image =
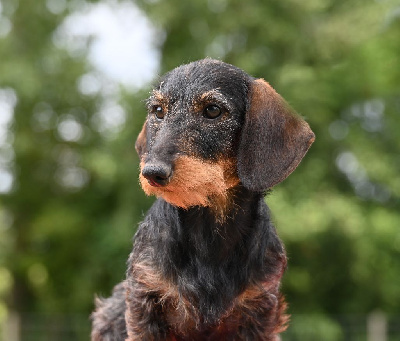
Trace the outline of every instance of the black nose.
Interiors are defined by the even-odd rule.
[[[146,164],[142,170],[142,174],[148,181],[150,185],[157,187],[163,186],[167,185],[170,179],[172,174],[172,170],[171,167],[163,163],[155,163],[150,164]]]

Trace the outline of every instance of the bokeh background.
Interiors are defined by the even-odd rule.
[[[371,341],[400,340],[400,2],[396,0],[190,0],[83,1],[79,0],[0,0],[0,336],[4,341],[33,340],[89,340],[89,318],[95,293],[108,296],[114,284],[124,279],[125,264],[136,227],[153,200],[145,197],[138,184],[138,159],[134,150],[134,142],[145,116],[144,100],[157,76],[181,64],[209,56],[234,64],[253,75],[267,79],[309,123],[317,136],[316,141],[297,170],[267,197],[278,231],[286,246],[289,257],[289,268],[284,277],[282,289],[290,303],[292,323],[282,340],[366,340]]]

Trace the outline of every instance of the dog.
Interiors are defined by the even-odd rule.
[[[309,125],[291,109],[281,96],[264,79],[255,79],[235,66],[212,59],[205,59],[177,67],[162,77],[147,102],[148,114],[135,146],[140,159],[140,183],[145,193],[158,198],[145,216],[135,235],[133,249],[129,257],[126,280],[114,288],[113,295],[107,299],[97,299],[97,307],[93,315],[92,340],[260,340],[275,341],[280,340],[279,334],[286,329],[289,317],[285,312],[286,304],[279,290],[281,278],[287,266],[285,250],[271,221],[269,210],[263,198],[266,192],[286,178],[298,165],[315,139]]]

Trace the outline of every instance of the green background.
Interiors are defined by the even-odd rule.
[[[286,246],[289,258],[289,267],[284,277],[282,290],[289,300],[293,323],[287,335],[297,340],[346,340],[343,320],[356,324],[371,312],[382,311],[389,317],[390,327],[397,330],[391,340],[400,340],[400,12],[400,2],[392,0],[269,0],[151,1],[137,0],[136,4],[148,17],[160,34],[158,45],[161,55],[160,75],[183,63],[209,56],[234,64],[256,77],[265,78],[309,123],[316,135],[316,141],[296,171],[267,197],[279,234]],[[22,327],[59,315],[60,324],[74,328],[77,317],[81,326],[68,337],[76,341],[88,327],[87,316],[93,308],[93,294],[109,295],[112,286],[124,278],[125,265],[135,228],[154,199],[145,197],[138,183],[138,159],[134,150],[134,143],[145,116],[144,102],[151,85],[133,91],[121,86],[116,90],[118,103],[127,114],[125,124],[116,132],[105,133],[96,127],[97,114],[105,100],[103,93],[83,95],[77,85],[80,77],[92,69],[87,57],[90,40],[79,54],[72,55],[54,44],[53,33],[79,1],[66,1],[63,11],[54,15],[43,0],[26,1],[1,0],[2,16],[12,24],[11,30],[0,38],[0,95],[16,104],[7,139],[8,148],[0,147],[3,165],[14,174],[13,190],[0,195],[0,326],[13,311],[23,315]],[[79,123],[81,134],[79,139],[67,141],[60,138],[60,127],[67,118]],[[74,187],[68,182],[74,175],[83,185]],[[25,340],[34,340],[33,334]]]

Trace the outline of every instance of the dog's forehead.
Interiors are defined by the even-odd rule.
[[[153,93],[157,96],[167,96],[169,100],[176,100],[182,97],[186,99],[214,92],[225,96],[229,98],[244,99],[246,98],[251,77],[242,70],[234,66],[218,61],[210,59],[206,59],[177,67],[161,78],[160,83]]]

